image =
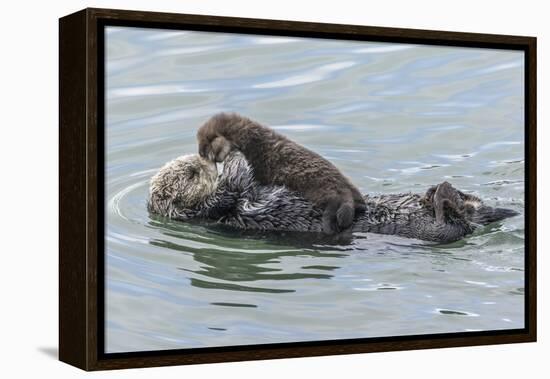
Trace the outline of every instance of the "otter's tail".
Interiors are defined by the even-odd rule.
[[[495,208],[488,206],[483,205],[474,212],[471,216],[471,221],[478,224],[485,225],[508,218],[518,215],[519,213],[513,210],[504,208]]]

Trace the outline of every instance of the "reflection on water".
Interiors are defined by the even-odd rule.
[[[464,240],[440,246],[396,237],[357,233],[351,236],[327,237],[312,234],[252,232],[195,222],[178,223],[148,215],[145,205],[148,181],[160,166],[177,156],[196,152],[195,129],[211,115],[220,111],[236,111],[267,124],[334,162],[364,193],[423,192],[431,185],[447,180],[467,192],[473,192],[492,204],[524,212],[523,53],[498,50],[322,40],[297,38],[108,27],[106,35],[106,188],[106,348],[108,352],[148,350],[518,328],[523,326],[524,276],[524,224],[522,216],[483,228]]]

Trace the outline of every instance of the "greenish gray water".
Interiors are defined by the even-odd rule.
[[[521,328],[524,324],[524,216],[523,52],[468,48],[438,47],[109,27],[106,34],[106,332],[106,352],[114,352],[304,341]],[[522,215],[478,230],[474,235],[453,244],[438,245],[391,236],[357,233],[351,245],[325,245],[304,236],[298,238],[222,230],[199,224],[168,222],[150,217],[145,209],[149,179],[160,166],[177,156],[197,152],[195,131],[208,117],[219,111],[235,111],[269,125],[334,162],[365,193],[424,192],[429,186],[447,180],[456,187],[483,197],[489,204],[515,209]]]

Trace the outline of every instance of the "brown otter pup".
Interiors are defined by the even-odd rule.
[[[216,162],[222,162],[231,151],[238,150],[242,152],[254,170],[254,176],[261,185],[283,185],[292,190],[297,192],[323,210],[323,232],[330,234],[344,230],[352,225],[356,212],[363,212],[366,208],[365,201],[357,188],[331,163],[316,153],[294,142],[269,128],[249,119],[234,113],[220,113],[209,119],[198,131],[197,135],[200,155]]]

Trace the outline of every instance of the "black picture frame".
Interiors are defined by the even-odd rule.
[[[84,370],[96,370],[312,356],[526,342],[536,342],[536,45],[536,38],[532,37],[466,33],[255,19],[88,8],[59,19],[59,170],[59,216],[59,359]],[[525,327],[521,329],[325,341],[119,353],[104,354],[104,262],[103,258],[104,214],[104,145],[104,26],[127,26],[269,35],[306,37],[451,46],[492,48],[524,51],[525,61],[525,238]]]

